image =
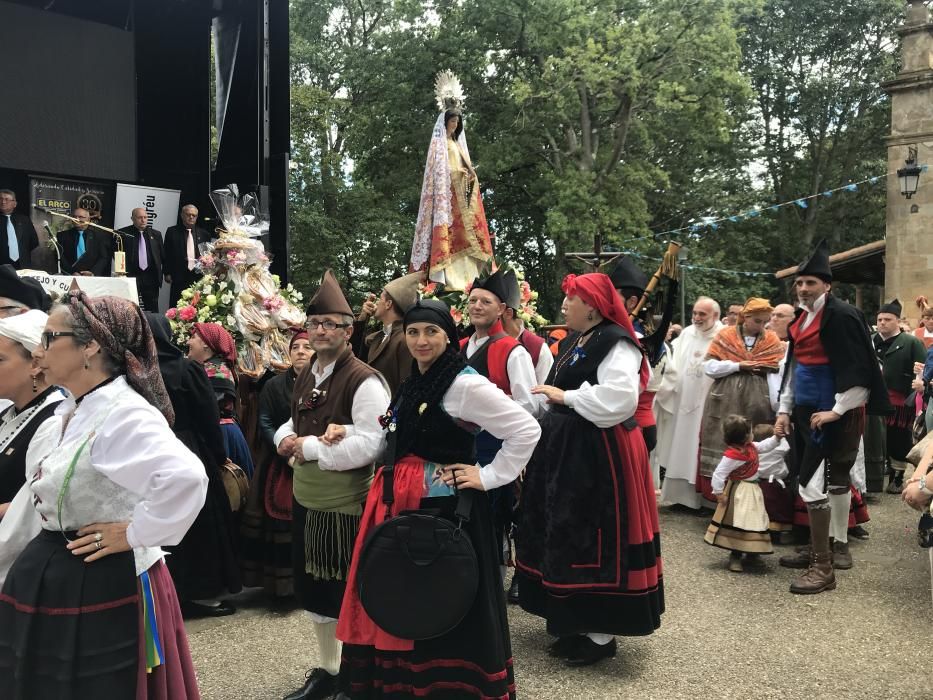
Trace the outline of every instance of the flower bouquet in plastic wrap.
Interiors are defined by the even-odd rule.
[[[290,367],[288,351],[288,330],[304,325],[305,315],[300,306],[302,295],[290,284],[283,288],[279,277],[269,272],[269,259],[259,238],[268,228],[268,221],[261,212],[258,201],[252,193],[240,196],[234,184],[214,192],[210,196],[222,223],[218,238],[212,242],[199,247],[198,269],[203,273],[202,278],[184,291],[176,307],[166,313],[178,343],[182,346],[190,336],[194,322],[216,322],[225,327],[236,340],[238,353],[238,372],[258,379],[269,367],[279,372]]]

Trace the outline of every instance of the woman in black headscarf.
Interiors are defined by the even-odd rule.
[[[349,698],[370,698],[390,695],[389,687],[404,687],[406,696],[515,698],[508,624],[489,503],[485,491],[511,483],[523,469],[541,433],[534,419],[486,378],[469,368],[460,354],[457,330],[445,303],[424,299],[408,309],[403,320],[406,343],[415,363],[410,376],[402,383],[386,417],[385,428],[396,435],[392,474],[393,512],[429,507],[452,519],[458,501],[457,489],[472,489],[472,515],[464,527],[476,551],[479,572],[478,591],[464,619],[448,632],[436,638],[418,641],[396,637],[377,626],[362,607],[357,589],[359,556],[368,534],[388,517],[383,495],[384,469],[378,472],[371,487],[358,534],[336,634],[344,643],[340,685]],[[476,463],[475,434],[485,429],[504,442],[493,461],[481,469]],[[341,439],[343,426],[329,426],[325,439]],[[437,590],[436,606],[445,606],[444,590]]]
[[[218,405],[204,369],[200,364],[184,357],[182,352],[172,341],[170,325],[163,315],[147,313],[158,353],[160,372],[175,413],[174,433],[202,462],[209,481],[206,502],[192,526],[179,544],[168,549],[172,554],[167,560],[185,617],[221,616],[235,613],[234,606],[219,601],[217,596],[239,592],[242,586],[237,558],[235,525],[228,498],[221,477],[220,467],[227,461],[219,421]]]

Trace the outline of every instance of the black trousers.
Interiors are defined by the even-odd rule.
[[[140,307],[144,310],[158,313],[159,309],[159,297],[160,285],[154,281],[141,277],[137,277],[136,280]]]

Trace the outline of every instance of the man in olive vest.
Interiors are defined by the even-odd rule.
[[[381,443],[382,431],[378,419],[389,406],[389,392],[380,374],[354,356],[349,344],[354,314],[330,269],[308,307],[307,327],[316,359],[296,379],[293,395],[291,419],[276,432],[274,439],[280,455],[291,457],[294,468],[293,535],[292,553],[295,593],[304,608],[310,612],[320,650],[320,666],[309,671],[304,687],[286,696],[286,700],[311,700],[331,697],[336,691],[341,656],[336,627],[355,540]],[[348,436],[337,444],[325,444],[321,439],[330,423],[347,426]]]

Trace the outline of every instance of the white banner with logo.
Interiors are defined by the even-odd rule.
[[[165,230],[178,222],[180,191],[176,190],[140,185],[117,183],[114,210],[114,229],[132,225],[131,213],[133,209],[141,207],[146,210],[149,225],[160,232],[164,243]],[[170,289],[169,285],[163,283],[160,293],[160,309],[164,310],[167,306]]]
[[[138,303],[138,293],[135,279],[130,277],[121,277],[69,276],[51,275],[42,271],[34,270],[20,270],[17,275],[33,278],[38,281],[54,300],[61,298],[74,288],[80,289],[90,296],[115,296]]]

